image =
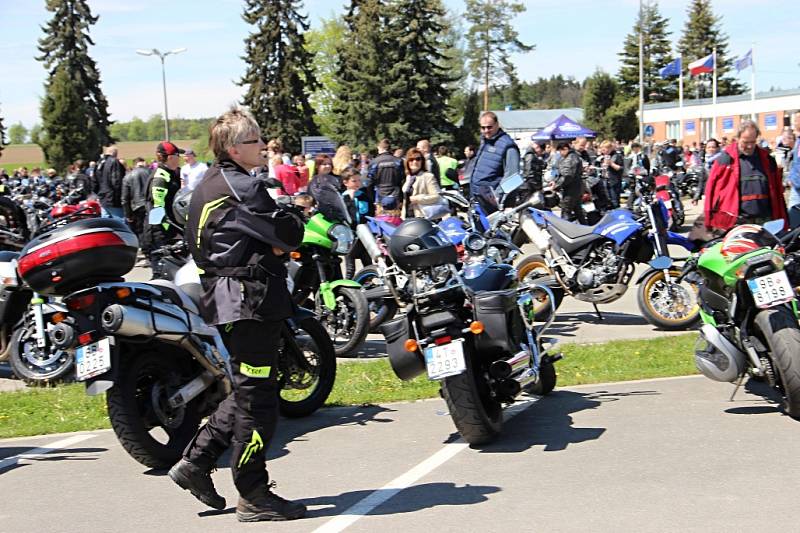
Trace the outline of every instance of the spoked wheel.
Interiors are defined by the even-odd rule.
[[[349,287],[338,287],[334,290],[336,305],[335,309],[331,310],[324,305],[320,293],[316,295],[316,308],[320,315],[320,319],[332,342],[337,356],[342,356],[350,354],[364,341],[368,333],[369,323],[369,312],[366,298],[360,290]]]
[[[107,392],[107,407],[112,426],[122,446],[132,457],[145,466],[156,469],[167,469],[179,460],[183,451],[199,427],[200,417],[193,402],[175,409],[169,405],[168,398],[192,378],[181,358],[167,353],[150,352],[142,354],[123,354],[120,358],[120,380]]]
[[[294,331],[288,327],[284,328],[279,353],[279,375],[278,380],[280,388],[279,407],[282,415],[288,417],[301,417],[309,415],[324,405],[333,387],[336,373],[336,355],[330,338],[324,328],[314,318],[307,318],[294,323]]]
[[[540,278],[554,276],[552,271],[547,265],[544,256],[534,254],[526,257],[516,265],[519,282],[533,282]],[[540,321],[547,320],[552,312],[550,298],[547,292],[540,290],[533,290],[532,295],[534,299],[534,310],[535,320]],[[557,310],[563,300],[564,292],[562,288],[557,287],[551,289],[554,301],[552,307]]]
[[[680,270],[674,269],[669,271],[672,282],[668,284],[665,279],[664,270],[653,270],[640,284],[637,293],[637,298],[640,309],[645,319],[655,326],[667,330],[679,330],[688,329],[696,325],[700,321],[698,299],[699,288],[695,285],[690,283],[684,279],[680,284],[675,283],[675,279],[682,274]]]
[[[32,321],[28,320],[18,325],[10,338],[10,346],[9,363],[14,374],[30,385],[45,385],[55,383],[66,378],[73,368],[73,358],[70,352],[56,349],[50,341],[49,337],[45,336],[45,346],[39,347],[35,335],[35,326]]]
[[[369,332],[377,332],[379,325],[395,316],[398,309],[397,302],[391,297],[376,299],[368,299],[367,301],[370,315]],[[368,265],[354,275],[353,279],[359,283],[363,288],[367,290],[383,286],[384,284],[381,274],[377,266],[373,265]]]

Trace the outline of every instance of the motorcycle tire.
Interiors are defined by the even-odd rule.
[[[369,332],[374,333],[379,333],[378,329],[381,324],[393,318],[397,312],[398,308],[397,303],[393,297],[388,297],[377,300],[367,300],[370,315]],[[352,278],[366,289],[371,289],[374,285],[373,279],[380,279],[381,275],[377,266],[370,265],[363,268],[356,273]]]
[[[278,380],[281,387],[279,398],[279,408],[281,415],[291,418],[306,417],[322,407],[330,394],[334,384],[336,375],[336,355],[330,338],[320,323],[315,318],[307,318],[295,323],[301,335],[294,335],[288,327],[284,331],[284,335],[292,335],[292,339],[284,339],[279,358],[280,375]],[[287,340],[299,348],[301,353],[297,355],[305,359],[298,361],[289,352],[286,345]]]
[[[543,396],[548,394],[554,390],[557,380],[557,376],[555,366],[552,362],[547,362],[540,365],[538,380],[524,389],[527,393],[539,396]]]
[[[358,289],[347,287],[337,287],[334,292],[336,298],[337,306],[333,312],[327,313],[320,318],[333,343],[334,349],[337,356],[351,355],[365,340],[369,329],[369,308],[365,295]],[[341,320],[345,320],[344,329],[340,328]],[[320,308],[327,310],[321,302],[319,302]]]
[[[465,345],[465,353],[466,371],[461,374],[445,378],[441,383],[441,391],[455,426],[462,438],[472,446],[476,446],[486,444],[494,440],[501,430],[503,421],[502,405],[498,402],[491,398],[488,384],[483,377],[484,373],[475,368],[475,360],[468,341]]]
[[[49,337],[46,337],[46,344],[43,349],[39,349],[33,336],[35,327],[32,321],[27,320],[18,324],[12,333],[10,340],[9,364],[13,373],[27,384],[34,386],[44,386],[54,384],[67,379],[73,370],[74,366],[74,358],[70,352],[63,350],[57,350],[50,341]]]
[[[654,298],[658,296],[655,291],[664,289],[664,272],[660,270],[654,270],[646,276],[638,286],[637,295],[637,303],[644,318],[651,324],[663,330],[686,330],[694,328],[700,321],[698,288],[684,280],[681,285],[681,289],[694,291],[695,301],[687,311],[685,303],[675,309],[679,316],[672,316],[658,309],[658,306],[654,304]],[[672,294],[664,297],[671,307],[677,305]],[[671,269],[670,274],[674,279],[681,275],[681,271],[677,269]]]
[[[516,266],[519,282],[532,281],[539,277],[550,277],[554,275],[547,265],[544,256],[533,254],[522,259]],[[537,302],[534,306],[534,317],[536,321],[544,321],[548,319],[552,310],[551,308],[549,295],[543,291],[537,291],[533,294]],[[554,303],[553,307],[557,310],[562,302],[564,297],[564,292],[563,288],[557,287],[552,287],[551,290],[553,294]]]
[[[787,306],[780,306],[760,311],[755,318],[755,323],[761,332],[770,350],[770,356],[778,374],[779,388],[783,395],[782,410],[796,420],[800,420],[800,353],[796,350],[800,343],[800,331],[797,320],[792,309]]]
[[[120,358],[118,379],[106,396],[109,419],[116,435],[124,449],[139,463],[153,469],[167,469],[176,463],[199,427],[201,418],[194,400],[176,410],[168,407],[167,398],[181,386],[192,379],[189,363],[171,354],[148,351],[140,354],[133,353],[123,354]],[[156,438],[161,431],[167,438]],[[156,435],[150,432],[157,429]]]

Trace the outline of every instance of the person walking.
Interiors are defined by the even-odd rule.
[[[169,470],[169,477],[203,503],[217,509],[225,509],[225,500],[215,489],[210,473],[227,448],[232,447],[231,470],[239,498],[236,508],[237,519],[242,522],[289,520],[304,516],[306,509],[302,503],[285,500],[273,492],[264,456],[274,436],[278,417],[278,393],[277,352],[284,320],[293,313],[293,305],[286,284],[287,271],[282,256],[298,247],[303,237],[303,224],[299,216],[280,210],[268,193],[264,181],[249,175],[248,169],[263,165],[261,131],[253,116],[242,108],[234,107],[216,119],[210,129],[209,143],[216,160],[193,193],[186,224],[186,242],[201,273],[203,293],[200,300],[200,312],[207,324],[217,326],[230,356],[233,390],[195,435],[178,463]]]

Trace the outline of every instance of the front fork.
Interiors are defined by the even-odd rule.
[[[46,331],[44,323],[43,308],[44,300],[38,293],[34,293],[30,303],[34,319],[35,330],[33,335],[35,339],[38,348],[45,348],[46,344]]]

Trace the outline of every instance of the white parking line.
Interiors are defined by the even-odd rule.
[[[408,471],[372,493],[349,508],[342,513],[316,529],[313,533],[337,533],[342,531],[400,492],[408,487],[449,460],[468,447],[468,444],[460,438],[449,444]],[[535,398],[519,402],[505,410],[505,421],[509,420],[539,400]]]
[[[82,434],[56,441],[47,446],[36,448],[24,453],[9,457],[0,461],[0,471],[15,465],[22,459],[32,459],[67,447],[94,437],[96,435],[90,434]]]

